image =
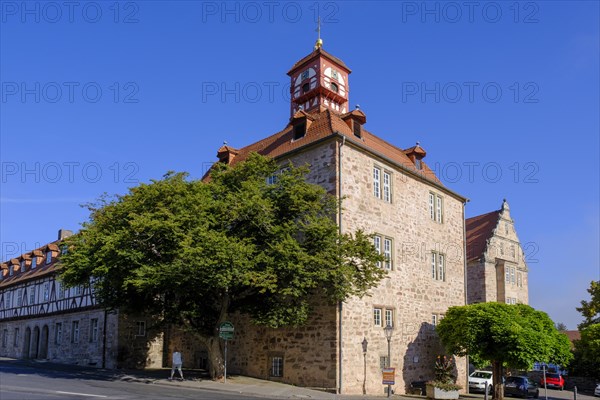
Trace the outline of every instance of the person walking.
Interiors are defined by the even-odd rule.
[[[176,369],[177,369],[180,376],[180,380],[183,381],[184,379],[182,371],[182,354],[177,350],[179,349],[175,348],[172,355],[172,366],[171,375],[169,379],[170,380],[172,380]]]

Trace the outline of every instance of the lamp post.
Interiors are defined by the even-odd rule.
[[[368,342],[365,336],[364,338],[361,344],[362,344],[363,355],[364,363],[363,391],[363,395],[367,394],[366,393],[366,359]]]
[[[393,332],[393,327],[389,324],[384,328],[384,332],[387,340],[388,346],[388,350],[387,365],[388,369],[391,365],[391,339]],[[388,384],[387,398],[391,396],[391,386],[392,385]]]

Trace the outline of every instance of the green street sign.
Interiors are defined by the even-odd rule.
[[[225,340],[229,340],[233,339],[234,333],[234,327],[232,323],[227,321],[222,323],[221,322],[219,329],[219,337]]]

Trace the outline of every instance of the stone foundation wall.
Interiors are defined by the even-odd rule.
[[[118,329],[118,319],[116,314],[106,313],[102,310],[97,309],[28,319],[0,322],[0,335],[7,334],[6,346],[0,347],[0,356],[18,358],[27,358],[48,360],[52,362],[110,368],[116,368],[117,350],[118,339],[116,333]],[[79,336],[77,340],[73,330],[73,321],[78,322]],[[97,320],[97,334],[92,334],[91,320]],[[106,315],[106,338],[104,338],[104,321]],[[104,352],[104,342],[106,342],[106,349]],[[15,336],[18,328],[18,337]],[[60,325],[61,329],[56,328]]]

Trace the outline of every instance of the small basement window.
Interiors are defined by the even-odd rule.
[[[294,140],[296,140],[300,139],[305,136],[306,130],[306,123],[304,122],[302,123],[300,123],[294,126],[293,137]]]

